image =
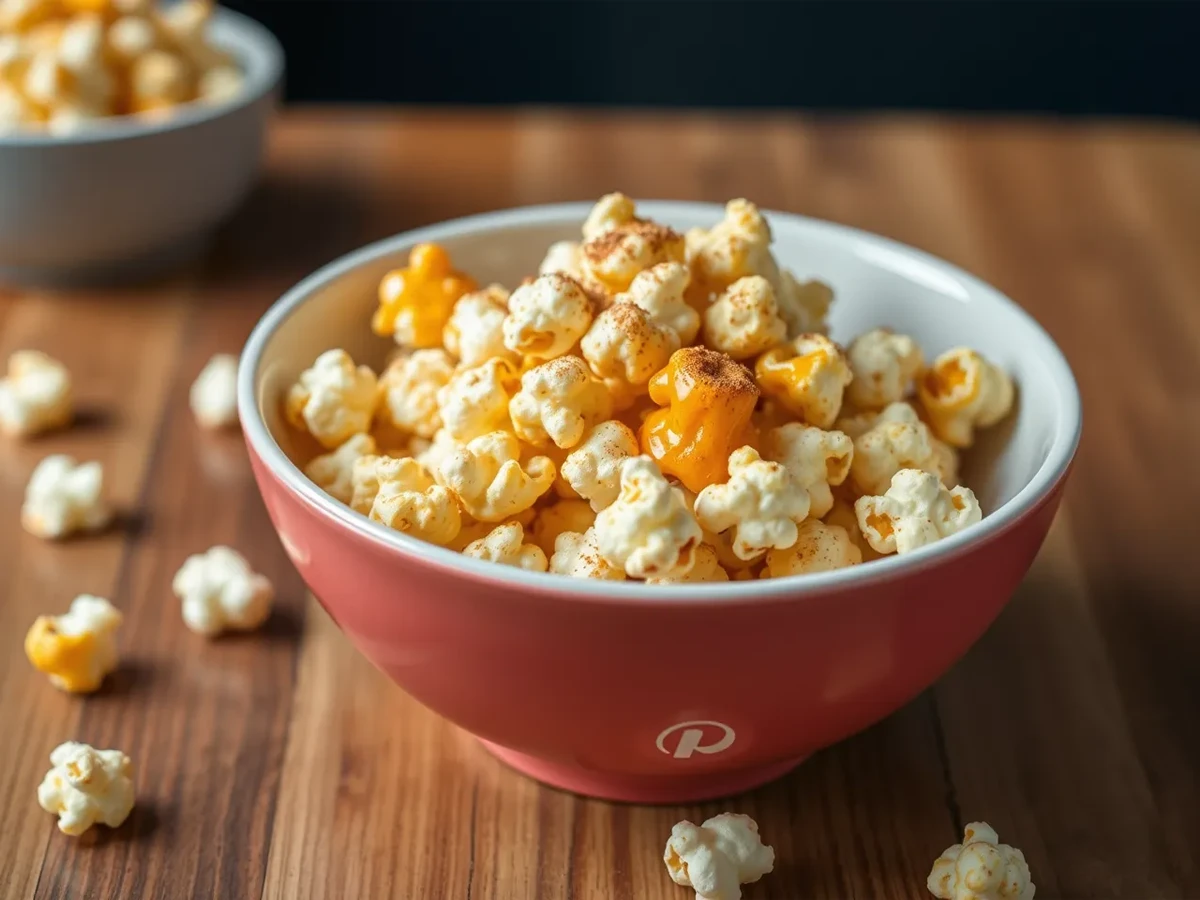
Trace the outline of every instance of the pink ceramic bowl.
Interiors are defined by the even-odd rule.
[[[421,229],[371,245],[330,264],[291,290],[266,314],[246,344],[239,376],[240,415],[260,489],[283,544],[309,587],[358,648],[412,696],[481,739],[500,759],[534,778],[577,793],[639,802],[682,802],[738,792],[779,776],[814,752],[885,717],[932,683],[982,635],[1022,579],[1042,543],[1056,510],[1082,427],[1078,390],[1063,355],[1043,330],[1012,301],[968,274],[927,254],[856,230],[781,213],[769,214],[778,257],[800,276],[820,276],[837,290],[831,330],[841,340],[883,323],[916,336],[930,355],[965,342],[1012,372],[1019,387],[1019,409],[972,450],[965,475],[987,512],[981,525],[911,554],[829,573],[754,582],[668,586],[576,580],[476,561],[386,529],[325,495],[288,458],[292,437],[281,415],[281,398],[300,372],[325,349],[344,346],[357,360],[380,366],[390,346],[368,330],[378,281],[420,241],[439,241],[479,281],[514,285],[537,265],[550,242],[575,237],[589,205],[568,204],[490,213]],[[708,204],[646,202],[638,210],[679,229],[715,224],[723,210]]]

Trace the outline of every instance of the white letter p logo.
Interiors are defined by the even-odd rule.
[[[677,759],[686,759],[697,753],[708,755],[716,754],[726,750],[735,742],[735,734],[732,728],[720,722],[709,720],[695,720],[676,724],[666,729],[657,736],[656,745],[662,753],[671,755]],[[673,752],[667,748],[668,740],[677,733],[679,736]],[[710,742],[705,742],[706,737],[711,738]]]

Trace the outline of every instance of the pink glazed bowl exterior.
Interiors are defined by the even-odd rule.
[[[272,521],[305,582],[356,647],[413,697],[476,736],[512,767],[552,785],[592,796],[639,802],[682,802],[735,793],[780,776],[810,754],[879,720],[910,700],[947,670],[989,626],[1026,573],[1053,520],[1080,433],[1079,398],[1069,369],[1050,339],[1010,301],[965,273],[916,251],[860,232],[782,214],[770,214],[785,265],[798,250],[810,247],[814,273],[827,257],[835,290],[847,263],[887,268],[898,292],[945,292],[956,283],[989,310],[974,331],[960,336],[1014,370],[1023,395],[1015,426],[980,452],[990,476],[980,476],[987,517],[979,526],[915,553],[833,573],[746,583],[652,587],[631,583],[585,582],[484,564],[386,530],[322,494],[285,456],[287,438],[276,410],[287,383],[323,348],[346,345],[359,360],[371,341],[363,318],[338,327],[326,319],[369,314],[375,280],[420,240],[439,240],[480,280],[517,280],[504,261],[488,272],[489,245],[523,255],[553,238],[571,237],[588,206],[566,205],[490,214],[399,236],[334,263],[293,290],[269,312],[247,345],[240,373],[239,404],[254,471]],[[643,214],[682,227],[719,219],[720,208],[696,204],[647,203]],[[877,303],[851,324],[856,331],[884,321],[902,327],[921,317],[891,309],[882,321]],[[851,297],[880,288],[879,277],[861,283],[847,273]],[[909,327],[935,353],[950,339]],[[536,252],[519,272],[536,267]]]

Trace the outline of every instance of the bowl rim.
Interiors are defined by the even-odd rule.
[[[282,450],[267,426],[256,399],[263,350],[279,328],[315,292],[357,268],[414,244],[515,227],[583,222],[593,202],[573,202],[512,208],[462,217],[410,230],[369,244],[329,262],[284,293],[263,315],[246,341],[239,363],[237,388],[239,416],[248,447],[266,469],[294,495],[317,513],[400,558],[416,559],[452,574],[529,593],[619,604],[663,603],[667,605],[729,603],[795,598],[861,588],[906,577],[947,562],[1001,536],[1041,507],[1068,472],[1081,436],[1082,412],[1077,382],[1063,354],[1046,331],[1014,301],[995,288],[949,262],[905,244],[860,229],[792,213],[764,209],[768,222],[792,223],[890,254],[901,254],[910,264],[932,268],[938,280],[952,279],[971,294],[1000,305],[1031,332],[1056,386],[1058,426],[1041,466],[1016,495],[971,528],[902,556],[892,555],[859,566],[779,578],[707,583],[647,584],[643,582],[576,579],[550,573],[533,572],[476,559],[386,528],[338,501],[309,480]],[[676,201],[639,200],[639,212],[669,224],[674,216],[705,215],[717,222],[724,213],[721,204]]]
[[[160,119],[150,119],[133,115],[113,116],[97,120],[86,128],[74,133],[57,135],[41,130],[14,131],[0,136],[0,149],[12,147],[31,147],[36,148],[87,145],[156,135],[180,130],[220,118],[256,103],[276,89],[282,80],[284,68],[284,50],[274,34],[258,21],[244,14],[218,6],[213,12],[212,25],[215,41],[218,45],[233,44],[246,77],[244,88],[231,100],[213,105],[196,102],[181,105],[170,116]]]

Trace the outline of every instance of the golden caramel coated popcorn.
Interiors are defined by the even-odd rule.
[[[477,287],[472,279],[454,270],[448,252],[438,244],[418,244],[410,253],[408,266],[391,271],[381,280],[379,288],[379,305],[372,322],[372,329],[379,335],[392,337],[402,346],[419,349],[441,347],[444,330],[458,298]]]
[[[755,364],[756,377],[761,390],[808,423],[821,428],[828,428],[835,424],[842,405],[843,393],[852,380],[851,370],[840,347],[821,334],[802,334],[789,343],[773,349],[761,356]]]
[[[122,614],[106,599],[89,595],[80,595],[73,600],[67,613],[60,616],[39,616],[26,634],[24,647],[27,656],[34,668],[46,674],[53,685],[68,693],[89,693],[98,690],[104,678],[116,669],[118,660],[115,634],[122,621]]]
[[[1009,375],[975,351],[965,348],[956,348],[941,354],[918,382],[918,395],[931,428],[937,437],[953,447],[968,447],[973,443],[975,430],[995,425],[1009,413],[1013,405],[1014,389]]]
[[[608,418],[612,411],[610,396],[603,383],[592,374],[583,360],[575,356],[562,356],[532,368],[521,376],[521,388],[512,398],[509,407],[513,430],[520,439],[535,445],[552,442],[559,448],[570,448],[578,444],[589,427]]]

